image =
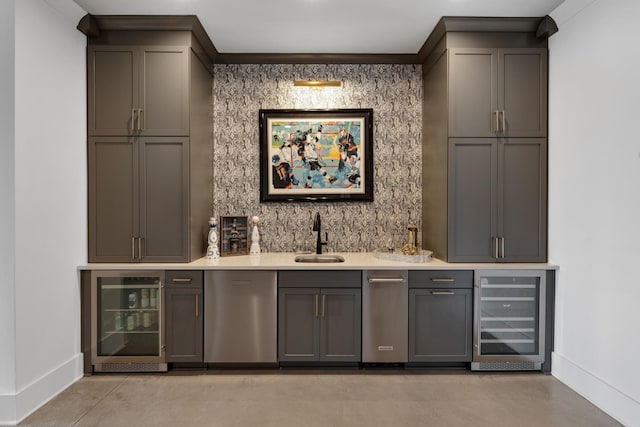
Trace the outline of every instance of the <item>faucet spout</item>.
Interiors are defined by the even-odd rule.
[[[322,254],[322,246],[327,244],[328,237],[328,233],[325,233],[326,237],[324,243],[321,238],[321,221],[320,217],[319,212],[317,212],[314,221],[313,228],[312,230],[317,232],[316,253],[317,254]]]

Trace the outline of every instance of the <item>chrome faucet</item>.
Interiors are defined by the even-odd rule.
[[[325,239],[324,243],[321,239],[321,221],[319,213],[320,212],[316,213],[316,214],[312,230],[317,232],[316,253],[317,254],[322,254],[322,247],[323,245],[327,246],[328,236],[328,232],[325,232]]]

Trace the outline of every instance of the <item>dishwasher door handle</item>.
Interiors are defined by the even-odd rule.
[[[400,283],[405,282],[405,279],[401,277],[400,278],[396,277],[390,278],[375,278],[369,277],[367,281],[371,284],[380,283]]]

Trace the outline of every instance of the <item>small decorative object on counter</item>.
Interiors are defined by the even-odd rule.
[[[240,244],[240,233],[237,228],[238,226],[237,219],[234,217],[231,224],[231,228],[229,236],[229,245],[231,254],[236,254],[239,252]]]
[[[210,226],[208,237],[208,245],[206,257],[208,259],[218,259],[220,256],[219,248],[218,248],[217,219],[213,217],[211,217],[208,222]]]
[[[259,255],[261,251],[259,241],[260,243],[260,237],[258,229],[259,217],[254,215],[252,218],[253,227],[252,229],[251,240],[250,255]]]
[[[408,225],[407,230],[407,242],[402,248],[402,254],[407,255],[417,255],[419,251],[417,241],[417,227],[414,225]]]
[[[220,256],[226,256],[245,255],[249,254],[249,244],[248,240],[249,236],[249,217],[231,216],[221,216],[220,237],[221,237]]]

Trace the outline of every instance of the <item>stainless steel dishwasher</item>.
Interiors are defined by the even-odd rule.
[[[268,364],[277,363],[277,271],[239,271],[205,271],[204,284],[204,362],[226,364]]]
[[[408,274],[407,270],[364,270],[362,289],[362,357],[364,363],[406,363],[408,359]]]

